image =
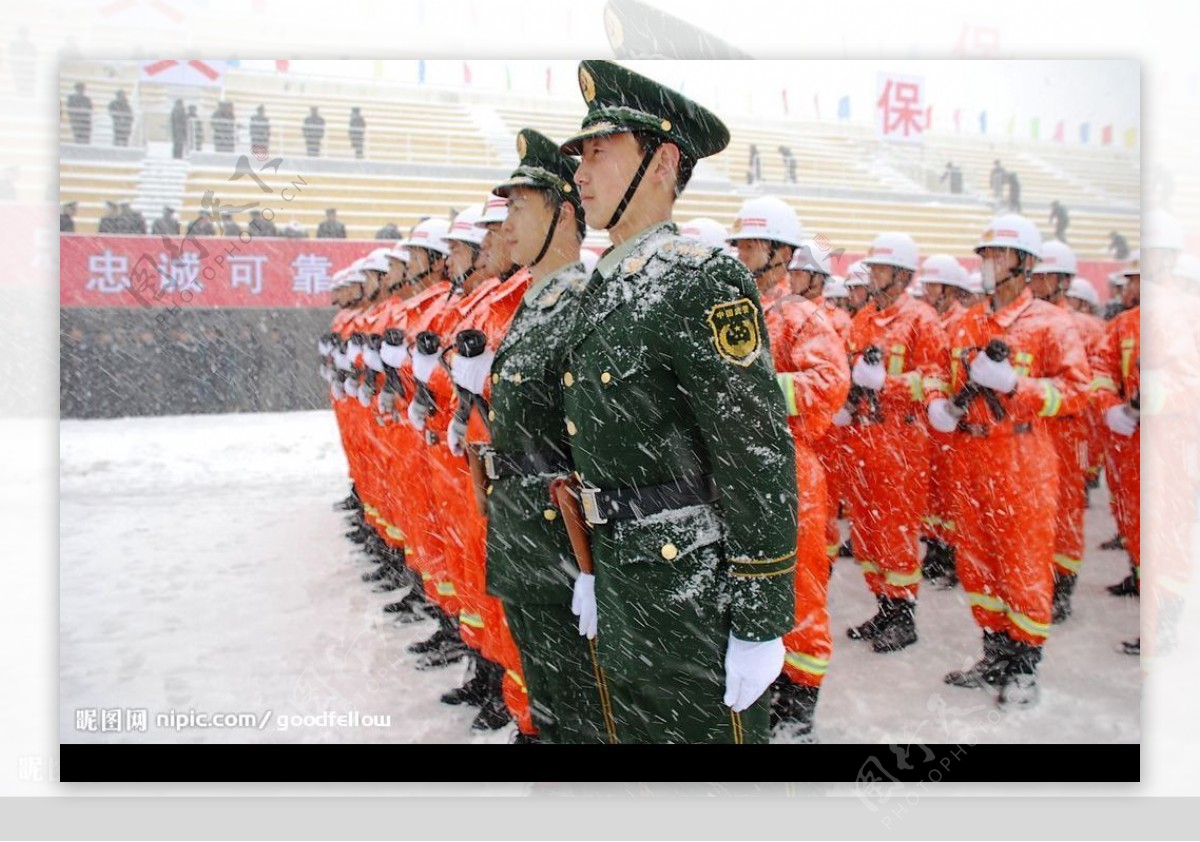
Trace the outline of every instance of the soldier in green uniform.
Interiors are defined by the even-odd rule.
[[[558,144],[527,128],[517,138],[520,166],[492,192],[508,200],[508,215],[499,232],[509,243],[513,261],[528,268],[532,280],[491,362],[491,444],[480,452],[488,481],[487,592],[503,601],[507,623],[520,652],[534,722],[544,743],[616,742],[592,642],[582,638],[569,608],[577,568],[561,515],[551,503],[548,484],[556,475],[567,474],[572,468],[562,407],[563,387],[561,380],[563,345],[588,276],[578,258],[585,227],[573,177],[577,162],[558,151]]]
[[[670,216],[697,160],[724,149],[729,131],[714,114],[679,94],[612,62],[584,61],[579,68],[579,86],[589,109],[580,130],[561,150],[582,157],[575,177],[588,226],[608,230],[613,247],[602,256],[588,284],[565,346],[564,403],[568,439],[591,534],[595,576],[578,579],[573,608],[595,633],[620,742],[767,743],[770,685],[781,672],[784,656],[782,637],[793,625],[797,504],[794,449],[770,354],[759,296],[749,272],[733,258],[681,236]]]

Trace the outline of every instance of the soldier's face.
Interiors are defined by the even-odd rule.
[[[381,279],[382,273],[375,270],[366,270],[364,273],[366,277],[366,281],[364,285],[364,295],[368,298],[373,298],[379,293],[381,286]]]
[[[515,187],[508,196],[508,213],[505,222],[501,224],[499,234],[504,241],[514,262],[521,265],[529,265],[538,255],[546,238],[553,216],[553,210],[540,191]]]
[[[1140,274],[1128,276],[1127,282],[1121,290],[1121,301],[1125,307],[1134,307],[1140,305]]]
[[[465,277],[471,270],[475,255],[470,245],[465,242],[457,240],[450,240],[450,255],[448,261],[448,269],[452,277],[458,278]]]
[[[402,285],[405,277],[405,264],[401,260],[390,257],[388,258],[389,270],[384,280],[385,287],[389,293],[394,291]]]
[[[612,216],[634,176],[642,158],[637,142],[631,133],[624,132],[595,138],[584,139],[582,146],[580,163],[574,178],[579,190],[587,224],[594,228],[601,228]]]
[[[1056,273],[1039,273],[1031,276],[1030,287],[1032,293],[1037,299],[1048,300],[1054,298],[1066,288],[1062,280],[1063,276]]]
[[[493,277],[514,263],[511,253],[501,231],[501,223],[488,223],[487,231],[481,247],[481,261],[488,275]]]
[[[950,299],[947,293],[945,285],[937,283],[923,283],[922,288],[925,301],[936,309],[940,313],[944,313],[950,303]]]
[[[849,287],[849,295],[848,300],[851,309],[856,312],[863,307],[866,303],[868,295],[868,286],[856,286]]]

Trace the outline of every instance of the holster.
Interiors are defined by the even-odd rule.
[[[489,481],[486,475],[481,454],[481,448],[487,446],[482,444],[471,444],[466,447],[469,469],[472,481],[473,494],[477,510],[481,517],[486,517],[488,512],[487,507],[487,488]]]
[[[550,500],[561,512],[576,561],[582,573],[592,574],[594,570],[590,544],[590,527],[584,515],[578,492],[579,482],[573,475],[555,478],[550,485]]]

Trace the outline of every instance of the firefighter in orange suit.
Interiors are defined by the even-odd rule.
[[[834,416],[834,424],[845,427],[850,444],[848,482],[851,501],[853,551],[879,604],[876,615],[847,631],[849,638],[871,640],[873,651],[880,653],[900,650],[917,642],[915,615],[921,572],[917,549],[922,518],[926,513],[929,479],[929,446],[924,407],[944,395],[948,344],[934,310],[910,297],[905,291],[918,269],[918,248],[910,236],[900,233],[884,233],[875,238],[863,262],[870,272],[870,301],[855,316],[851,330],[852,386],[850,401]]]
[[[740,259],[757,282],[777,374],[795,444],[799,499],[795,596],[795,627],[784,638],[786,652],[783,673],[772,689],[772,722],[779,731],[795,739],[812,740],[816,704],[832,651],[827,610],[827,589],[831,566],[825,534],[828,508],[824,471],[811,445],[828,429],[833,415],[844,403],[849,390],[849,370],[844,347],[825,308],[810,299],[810,286],[822,288],[829,266],[813,242],[801,240],[801,226],[794,210],[773,196],[746,201],[736,219],[730,241],[736,245]],[[803,282],[797,291],[797,274]]]
[[[1033,705],[1038,699],[1037,668],[1050,627],[1053,596],[1054,511],[1057,492],[1057,463],[1047,421],[1080,412],[1086,405],[1090,373],[1082,343],[1063,310],[1033,297],[1027,284],[1040,256],[1043,242],[1035,226],[1021,215],[1007,214],[992,220],[977,245],[984,289],[992,295],[988,305],[972,308],[960,323],[951,344],[958,350],[951,364],[952,399],[930,405],[930,423],[936,430],[954,434],[954,446],[971,469],[961,475],[967,502],[958,509],[958,572],[975,620],[984,633],[984,655],[975,665],[946,674],[945,682],[959,686],[999,685],[999,702],[1003,708]]]

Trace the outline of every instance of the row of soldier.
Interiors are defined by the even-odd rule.
[[[1094,317],[1095,295],[1075,274],[1074,256],[1015,213],[996,218],[980,235],[975,283],[951,255],[919,256],[908,234],[882,233],[844,279],[832,278],[828,247],[804,237],[794,210],[770,196],[746,202],[728,234],[706,219],[675,227],[668,216],[695,160],[723,149],[729,136],[715,116],[670,90],[609,62],[583,62],[579,85],[590,110],[580,134],[561,146],[528,129],[517,136],[521,165],[485,204],[446,222],[428,218],[394,248],[377,250],[339,277],[332,293],[340,311],[319,347],[355,489],[343,504],[358,522],[351,534],[381,565],[364,576],[382,590],[411,589],[385,610],[404,623],[436,618],[438,632],[412,648],[422,669],[473,659],[472,679],[442,701],[478,705],[480,729],[516,719],[520,742],[765,741],[773,727],[796,739],[811,739],[820,686],[831,663],[827,584],[839,544],[838,510],[850,519],[850,547],[878,604],[876,614],[846,632],[883,655],[916,644],[919,585],[961,586],[983,641],[979,662],[944,676],[954,686],[997,688],[1004,709],[1037,702],[1039,661],[1054,620],[1065,620],[1081,563],[1087,475],[1104,463],[1118,525],[1138,578],[1139,269],[1136,257],[1121,275],[1126,310],[1105,326]],[[614,246],[589,270],[579,253],[585,224],[608,230]],[[1169,232],[1157,243],[1156,253],[1179,248]]]

